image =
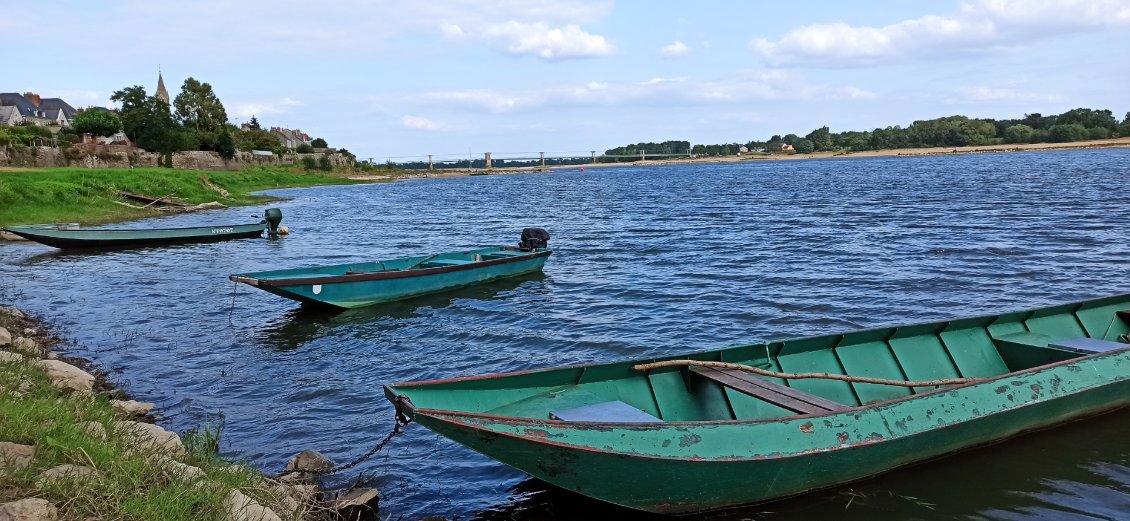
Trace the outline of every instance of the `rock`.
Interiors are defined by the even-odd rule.
[[[11,472],[25,468],[30,464],[36,453],[35,446],[23,445],[7,442],[0,442],[0,475],[5,475]]]
[[[5,346],[11,344],[12,340],[12,336],[10,332],[4,327],[0,327],[0,346]]]
[[[354,518],[358,516],[346,514],[347,511],[354,511],[359,509],[363,511],[377,511],[379,500],[379,492],[375,489],[353,489],[346,492],[325,503],[327,508],[337,511],[347,518]]]
[[[162,457],[159,464],[160,464],[163,474],[171,479],[175,479],[188,482],[197,481],[203,479],[206,475],[202,469],[182,463],[167,457]]]
[[[332,469],[334,465],[332,461],[320,453],[315,451],[303,451],[291,459],[284,470],[289,471],[314,472],[324,472]]]
[[[226,521],[282,521],[280,517],[272,510],[261,505],[253,499],[247,496],[238,490],[233,490],[226,496],[224,507]]]
[[[294,493],[298,499],[305,503],[309,503],[314,501],[320,492],[320,487],[316,484],[290,484],[289,487]]]
[[[144,415],[151,411],[155,406],[155,404],[146,402],[140,402],[132,400],[111,400],[111,405],[114,410],[125,415]]]
[[[12,317],[16,319],[22,319],[26,316],[19,310],[15,308],[3,306],[0,306],[0,315],[6,315]]]
[[[38,333],[37,329],[33,328],[25,328],[22,333],[26,336],[33,336]]]
[[[289,460],[283,474],[279,480],[285,483],[294,483],[308,481],[320,473],[323,473],[333,468],[333,462],[320,453],[315,451],[304,451]]]
[[[57,360],[41,360],[39,362],[47,371],[49,377],[54,385],[59,388],[66,389],[71,389],[81,393],[88,393],[92,392],[95,377],[76,367]]]
[[[269,489],[274,500],[275,510],[281,513],[288,518],[301,518],[304,511],[306,502],[295,490],[284,484],[278,483],[274,483],[270,485]]]
[[[88,478],[96,478],[101,475],[94,469],[88,467],[69,464],[63,464],[42,472],[35,480],[36,487],[42,489],[56,481],[81,480]]]
[[[153,424],[131,421],[114,421],[114,429],[120,431],[132,438],[138,448],[158,451],[177,456],[184,456],[186,452],[181,439],[178,435]]]
[[[107,439],[107,434],[103,424],[95,421],[87,421],[79,424],[83,431],[93,438],[103,440]]]
[[[31,498],[7,503],[0,505],[0,520],[7,521],[54,521],[58,519],[58,511],[55,505],[46,500],[37,498]]]
[[[14,339],[11,343],[11,350],[39,358],[42,354],[42,350],[35,341],[29,338],[21,336]]]
[[[27,360],[24,356],[20,354],[7,351],[0,351],[0,363],[21,362]]]

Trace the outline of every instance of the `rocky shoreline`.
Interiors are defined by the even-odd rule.
[[[61,342],[43,323],[15,308],[0,306],[0,372],[0,403],[9,419],[0,419],[0,509],[0,520],[49,521],[60,519],[90,519],[89,514],[67,499],[77,491],[115,480],[117,466],[92,457],[83,446],[122,446],[122,458],[142,464],[153,479],[137,481],[136,490],[126,490],[128,494],[161,496],[146,487],[182,488],[187,486],[207,492],[192,509],[205,508],[208,496],[223,504],[212,506],[213,515],[201,516],[229,521],[295,521],[374,518],[379,499],[376,489],[323,491],[315,480],[334,464],[316,452],[306,451],[292,458],[280,476],[269,476],[243,465],[216,460],[213,452],[202,459],[198,453],[199,440],[171,432],[153,423],[154,404],[130,400],[86,359],[68,357],[51,349]],[[12,435],[13,425],[20,421],[14,416],[34,417],[45,393],[53,407],[77,411],[76,418],[91,418],[65,427],[76,434],[76,440],[61,440],[49,435]],[[244,487],[228,487],[229,474],[241,474]],[[109,412],[101,415],[100,406]]]

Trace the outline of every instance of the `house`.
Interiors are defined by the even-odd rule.
[[[22,124],[24,120],[18,109],[13,106],[0,106],[0,126],[14,126]]]
[[[310,136],[302,132],[298,129],[293,130],[280,127],[271,127],[270,132],[277,137],[282,144],[287,148],[292,150],[303,144],[308,144],[313,140]]]
[[[15,93],[0,93],[0,106],[12,107],[17,109],[23,121],[32,123],[40,126],[57,125],[61,127],[70,127],[70,122],[77,113],[76,109],[59,98],[51,98],[43,99],[37,94],[28,92],[23,94]]]
[[[783,151],[795,151],[795,147],[791,144],[787,143],[782,143],[780,146],[780,150]]]

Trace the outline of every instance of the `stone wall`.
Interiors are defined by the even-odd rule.
[[[0,147],[0,167],[65,167],[106,168],[159,167],[159,155],[128,145],[86,144],[76,144],[67,148],[45,147]],[[174,168],[209,170],[239,170],[249,166],[280,166],[301,165],[302,157],[312,157],[316,160],[325,154],[336,167],[352,165],[351,158],[335,153],[294,154],[262,156],[240,151],[230,160],[225,160],[213,151],[185,151],[173,153],[172,162]]]

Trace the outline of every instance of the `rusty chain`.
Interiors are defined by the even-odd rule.
[[[367,460],[382,450],[391,440],[402,432],[404,427],[408,425],[412,421],[403,413],[403,402],[408,398],[404,396],[399,396],[394,403],[395,409],[395,422],[392,431],[368,452],[362,456],[346,464],[334,466],[327,470],[303,470],[299,469],[285,470],[277,476],[280,477],[295,473],[303,473],[322,476],[333,474],[352,468]]]

